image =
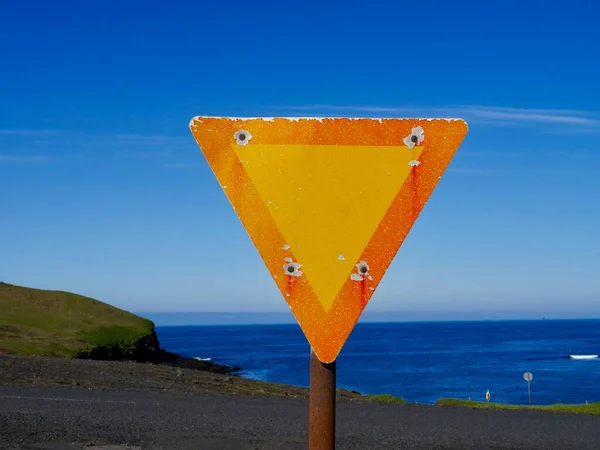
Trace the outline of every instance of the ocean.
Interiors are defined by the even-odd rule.
[[[572,360],[569,355],[591,355],[600,353],[600,320],[540,320],[536,321],[366,323],[358,323],[337,359],[337,386],[365,394],[391,394],[417,403],[433,403],[439,398],[453,398],[483,401],[489,388],[494,403],[528,404],[527,384],[522,373],[529,371],[534,375],[531,384],[531,403],[539,405],[559,403],[569,404],[600,401],[600,359]],[[163,348],[186,356],[207,359],[220,363],[239,366],[246,377],[307,387],[309,383],[309,346],[299,327],[294,324],[279,325],[157,326],[157,333]]]

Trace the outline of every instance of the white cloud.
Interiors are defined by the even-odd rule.
[[[486,172],[486,170],[477,168],[469,168],[471,169],[463,168],[454,168],[450,167],[446,170],[449,172],[453,172],[467,174],[480,174]]]
[[[74,130],[62,130],[58,129],[54,130],[42,129],[0,129],[0,136],[16,136],[31,137],[44,136],[67,137],[72,137],[76,136],[80,138],[99,140],[107,140],[130,144],[135,143],[150,143],[154,144],[177,143],[184,141],[187,142],[194,139],[190,136],[180,136],[130,133],[126,134],[120,133],[107,133],[97,132],[97,133]]]
[[[0,163],[44,163],[52,161],[52,158],[46,156],[36,155],[6,155],[0,154]]]
[[[494,119],[500,121],[510,121],[517,122],[521,121],[541,123],[546,123],[576,125],[580,125],[594,127],[600,127],[600,116],[596,113],[587,111],[567,110],[543,109],[529,109],[498,107],[472,106],[461,107],[465,113],[473,116],[488,119]]]
[[[161,158],[171,156],[173,152],[167,151],[122,151],[120,152],[116,152],[115,155],[116,157],[127,158]]]
[[[440,107],[420,107],[416,106],[402,107],[385,107],[366,105],[337,105],[316,104],[312,105],[291,106],[284,108],[290,111],[299,111],[316,113],[320,115],[326,114],[341,115],[347,115],[357,113],[364,115],[392,115],[400,117],[429,117],[462,118],[471,122],[480,122],[493,124],[522,123],[555,124],[572,125],[590,128],[600,128],[600,113],[593,111],[549,109],[537,109],[502,107],[474,105],[464,105]]]
[[[31,130],[23,129],[0,129],[0,136],[4,135],[7,136],[35,136],[48,135],[59,134],[62,132],[59,130],[45,130],[35,129]]]
[[[175,168],[184,168],[197,166],[197,164],[189,163],[166,163],[162,166],[166,167]]]

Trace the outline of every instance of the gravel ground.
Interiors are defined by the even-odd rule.
[[[307,398],[309,390],[288,385],[251,380],[238,376],[226,375],[159,364],[73,359],[50,357],[8,355],[0,354],[0,386],[69,387],[110,391],[233,394],[255,396],[287,396],[295,398]],[[338,390],[338,399],[358,399],[360,394],[344,390]]]
[[[247,450],[252,449],[307,449],[308,403],[303,389],[212,374],[177,372],[177,368],[139,364],[15,357],[2,356],[0,360],[0,449],[46,450],[191,449]],[[385,404],[361,400],[353,393],[342,394],[337,405],[337,449],[449,449],[596,450],[600,447],[600,416],[558,414],[535,411],[500,411],[415,405]],[[58,385],[70,387],[38,387]]]

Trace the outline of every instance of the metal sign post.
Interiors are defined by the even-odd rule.
[[[310,365],[309,417],[309,450],[333,450],[335,447],[335,412],[336,390],[336,361],[329,363],[322,363],[311,348]]]
[[[528,400],[530,406],[531,404],[531,393],[530,384],[533,378],[533,376],[531,372],[525,372],[523,375],[524,380],[527,381],[528,389]]]

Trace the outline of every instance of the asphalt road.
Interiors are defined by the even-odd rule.
[[[158,393],[108,392],[66,388],[32,388],[0,387],[0,449],[70,450],[79,449],[124,449],[126,445],[136,449],[167,449],[171,450],[204,449],[232,450],[243,449],[306,449],[308,402],[300,399]],[[406,406],[374,403],[340,402],[337,407],[337,449],[478,449],[516,449],[539,450],[600,449],[600,417],[595,416],[555,414],[531,411],[489,411],[412,405]]]

